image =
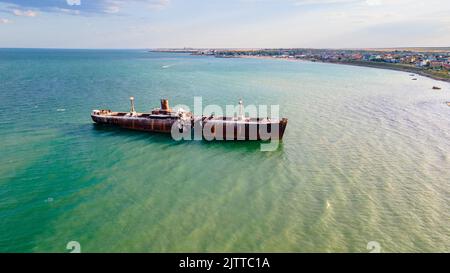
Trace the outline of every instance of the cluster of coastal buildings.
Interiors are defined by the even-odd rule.
[[[210,49],[206,50],[199,50],[194,54],[205,55],[213,55],[217,57],[239,57],[248,56],[265,57],[303,59],[311,61],[336,62],[371,62],[409,65],[422,68],[430,68],[438,70],[445,70],[450,71],[450,50],[432,50],[428,51],[398,50],[343,50],[321,49],[269,49],[247,50],[219,50]]]
[[[300,60],[358,65],[406,71],[450,82],[450,47],[446,48],[405,48],[383,49],[307,49],[301,48],[279,49],[196,49],[192,48],[174,49],[160,49],[155,51],[164,52],[187,53],[195,55],[201,55],[214,56],[220,58],[237,58],[241,57],[264,58],[274,58]]]

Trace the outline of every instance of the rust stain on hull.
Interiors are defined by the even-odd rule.
[[[167,133],[171,134],[171,129],[173,125],[176,121],[175,119],[171,120],[159,120],[140,118],[124,118],[110,117],[106,117],[91,115],[93,121],[99,124],[114,125],[123,128],[127,129],[143,131],[152,132]]]

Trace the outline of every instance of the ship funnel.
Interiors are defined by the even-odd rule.
[[[169,111],[170,110],[169,106],[169,102],[168,99],[161,99],[161,110]]]

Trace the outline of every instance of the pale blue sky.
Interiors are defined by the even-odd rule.
[[[333,48],[428,46],[450,46],[450,0],[445,0],[0,0],[0,47],[92,48],[139,48],[184,47],[256,48],[267,47],[308,47]]]

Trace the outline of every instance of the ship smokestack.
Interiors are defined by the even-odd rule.
[[[168,99],[161,99],[161,110],[168,111],[170,111],[169,104],[169,103]]]

